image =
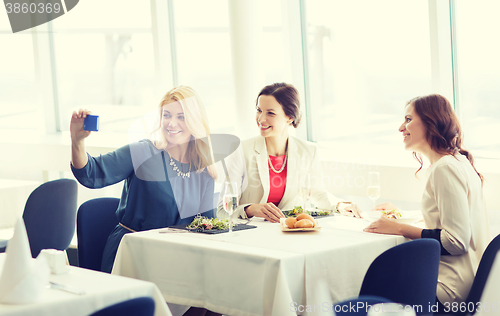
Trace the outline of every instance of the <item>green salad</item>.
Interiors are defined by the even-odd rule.
[[[325,216],[330,215],[331,212],[328,210],[320,210],[316,212],[315,212],[317,216]]]
[[[382,211],[383,216],[384,216],[390,219],[397,219],[402,218],[402,214],[396,210],[391,210],[389,211]]]
[[[225,219],[211,218],[204,217],[199,215],[194,218],[194,219],[189,226],[186,227],[189,229],[193,229],[214,230],[224,230],[229,228],[229,220]]]
[[[302,213],[304,213],[308,214],[310,212],[304,212],[303,208],[301,207],[303,206],[295,206],[293,210],[289,211],[288,214],[289,216],[293,216],[294,217]]]
[[[286,215],[288,215],[290,217],[295,217],[302,213],[308,214],[312,216],[327,216],[331,214],[331,211],[329,210],[322,210],[318,209],[317,211],[304,211],[302,207],[300,206],[295,206],[293,210],[289,211],[287,211]]]

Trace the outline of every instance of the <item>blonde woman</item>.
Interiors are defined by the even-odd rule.
[[[127,145],[105,155],[94,158],[85,152],[84,139],[91,134],[83,129],[84,118],[91,112],[83,110],[73,113],[70,126],[72,145],[72,155],[71,168],[76,179],[83,185],[89,188],[101,188],[124,180],[123,192],[116,213],[119,223],[111,233],[105,246],[101,270],[109,273],[112,269],[118,246],[123,236],[127,233],[190,223],[197,213],[207,216],[213,216],[213,204],[214,180],[217,176],[213,166],[207,118],[202,102],[192,88],[185,86],[180,86],[168,92],[161,101],[158,109],[159,123],[151,138]]]

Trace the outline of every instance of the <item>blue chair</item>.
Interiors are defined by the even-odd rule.
[[[475,306],[480,300],[487,280],[496,255],[500,250],[500,233],[490,242],[482,256],[481,260],[479,265],[470,291],[466,300],[466,306]],[[471,315],[475,314],[475,312],[471,313],[463,313],[462,315],[466,314]],[[468,303],[472,303],[471,305]]]
[[[69,246],[74,235],[77,204],[77,192],[78,190],[76,181],[71,179],[60,179],[44,183],[35,189],[28,198],[24,209],[23,216],[31,249],[32,257],[37,257],[42,249],[49,249],[66,250]]]
[[[359,297],[344,301],[334,304],[333,308],[336,316],[367,316],[368,306],[369,306],[381,303],[391,303],[393,302],[383,297],[375,296],[359,296]]]
[[[114,228],[118,225],[118,220],[116,216],[116,212],[120,199],[116,198],[97,198],[85,202],[79,207],[77,215],[78,260],[79,267],[85,268],[98,271],[101,271],[101,266],[103,251],[109,235]]]
[[[139,297],[122,302],[109,306],[91,314],[90,316],[153,316],[155,308],[155,303],[153,299],[149,297]]]
[[[440,257],[440,245],[438,241],[433,239],[418,239],[401,244],[386,251],[377,257],[370,266],[363,280],[359,296],[378,296],[386,298],[394,302],[410,305],[417,305],[422,306],[422,311],[415,311],[420,315],[427,313],[427,307],[431,304],[435,304],[438,272]]]

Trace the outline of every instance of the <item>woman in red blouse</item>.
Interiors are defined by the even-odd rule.
[[[229,175],[232,181],[241,181],[243,190],[236,213],[241,219],[255,216],[264,218],[272,222],[277,222],[284,216],[281,210],[288,210],[299,204],[298,196],[300,185],[309,176],[311,185],[311,197],[318,208],[339,211],[343,213],[359,212],[357,206],[349,202],[344,202],[321,189],[321,182],[324,180],[318,169],[318,154],[315,144],[290,136],[288,132],[289,126],[298,127],[301,117],[299,95],[297,89],[290,84],[282,83],[277,83],[264,87],[259,93],[256,103],[256,122],[261,135],[242,142],[242,153],[237,151],[227,163]],[[218,215],[223,215],[224,211],[219,207]]]

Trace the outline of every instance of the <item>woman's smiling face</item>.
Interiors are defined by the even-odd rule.
[[[274,96],[265,95],[261,95],[258,99],[256,118],[256,122],[260,130],[261,136],[266,137],[277,136],[282,135],[287,133],[287,128],[293,120],[285,114],[281,105],[276,100]]]
[[[179,102],[176,101],[163,105],[162,110],[162,118],[161,125],[166,139],[168,143],[168,148],[174,145],[178,145],[189,142],[191,138],[191,134],[186,124],[185,119],[183,108]]]
[[[416,112],[415,112],[413,104],[409,104],[406,108],[404,120],[403,124],[400,126],[399,131],[402,132],[404,139],[405,149],[414,151],[419,152],[423,152],[423,148],[429,147],[427,140],[427,135],[426,128],[423,123],[423,122]]]

